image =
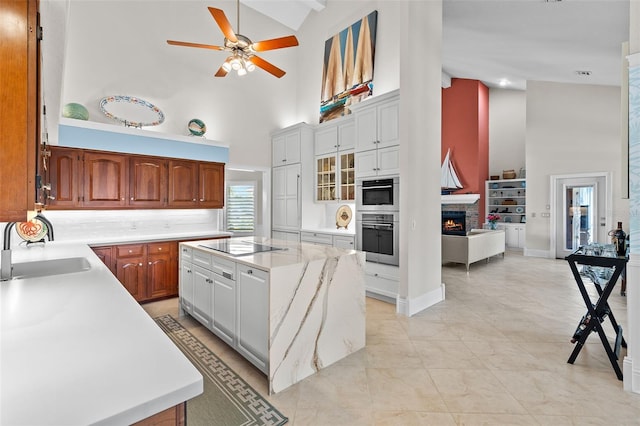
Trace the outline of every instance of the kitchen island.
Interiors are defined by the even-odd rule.
[[[276,393],[357,351],[365,346],[365,298],[364,275],[365,253],[333,247],[253,237],[236,237],[231,239],[184,242],[180,244],[181,268],[179,291],[181,314],[188,313],[259,368],[267,376],[270,393]]]
[[[85,244],[54,242],[13,249],[14,266],[22,262],[53,260],[56,265],[64,264],[60,259],[83,259],[81,271],[29,277],[0,282],[1,331],[0,336],[0,425],[50,425],[131,424],[172,408],[202,393],[203,377]]]

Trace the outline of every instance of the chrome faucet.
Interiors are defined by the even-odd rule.
[[[5,226],[4,233],[3,248],[1,253],[0,262],[1,260],[0,269],[0,280],[7,280],[11,278],[12,274],[11,244],[11,229],[15,226],[15,222],[10,222]]]
[[[12,275],[11,237],[11,231],[16,223],[14,222],[10,222],[5,226],[4,233],[3,248],[1,252],[0,263],[0,281],[11,279]],[[49,220],[40,214],[38,214],[34,217],[45,223],[47,227],[47,237],[49,241],[53,241],[54,237],[53,226]]]

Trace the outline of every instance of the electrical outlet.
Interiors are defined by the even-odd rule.
[[[541,213],[541,217],[548,218],[550,217],[550,213]]]

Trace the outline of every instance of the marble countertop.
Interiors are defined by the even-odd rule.
[[[86,244],[54,242],[13,249],[13,263],[74,257],[86,257],[92,268],[85,272],[0,282],[1,331],[0,336],[0,368],[2,379],[2,391],[0,395],[0,424],[60,425],[113,424],[130,424],[199,395],[203,389],[202,376],[94,254]]]
[[[329,227],[325,228],[302,228],[300,232],[314,232],[335,235],[339,235],[354,236],[356,232],[355,229],[355,225],[351,223],[351,229],[346,229],[342,228],[338,229],[334,227],[333,228]]]
[[[138,233],[134,232],[122,233],[115,233],[107,234],[103,232],[95,235],[88,235],[81,238],[73,239],[65,239],[65,242],[70,242],[84,244],[88,244],[92,246],[131,243],[140,243],[158,241],[164,241],[200,238],[204,239],[225,236],[231,236],[232,232],[216,231],[194,231],[190,232],[178,231],[158,231],[151,233]]]
[[[228,241],[237,241],[254,242],[284,249],[273,251],[237,256],[230,255],[216,250],[209,249],[202,247],[212,240],[204,240],[180,243],[183,245],[197,249],[206,251],[216,256],[225,258],[241,264],[248,265],[267,272],[274,268],[284,267],[308,262],[313,260],[324,259],[331,257],[338,257],[342,255],[356,253],[355,250],[342,249],[329,246],[290,242],[282,240],[272,239],[260,237],[233,237]]]

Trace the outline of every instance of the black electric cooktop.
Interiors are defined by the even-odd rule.
[[[286,249],[248,241],[232,241],[225,239],[210,241],[205,244],[200,244],[199,246],[228,254],[232,256],[240,256]]]

